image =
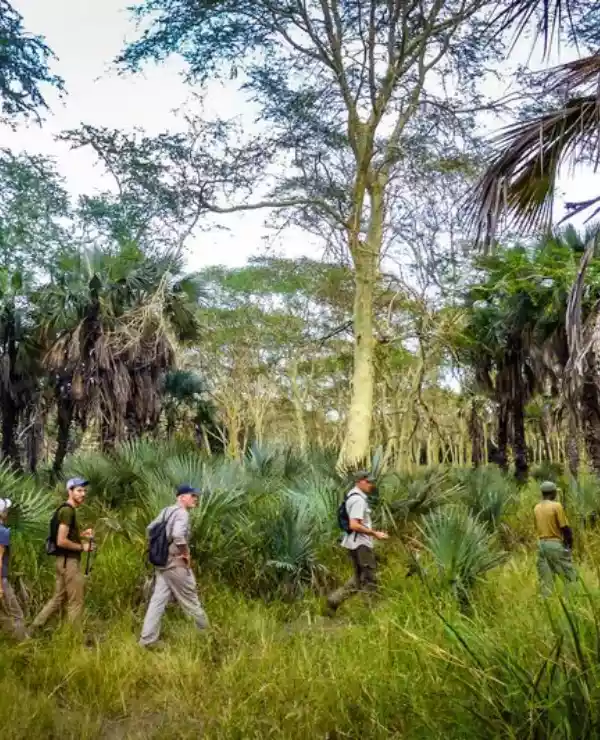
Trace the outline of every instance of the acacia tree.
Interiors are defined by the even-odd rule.
[[[465,94],[472,94],[476,78],[483,73],[482,65],[498,50],[487,23],[499,3],[495,0],[221,0],[147,0],[136,11],[138,17],[150,24],[139,40],[127,47],[119,61],[135,70],[147,59],[161,60],[170,53],[179,52],[188,60],[191,77],[203,79],[210,75],[243,73],[243,87],[260,109],[260,134],[251,144],[270,156],[271,165],[262,183],[263,200],[229,203],[214,201],[206,205],[219,212],[268,206],[293,209],[304,225],[322,234],[337,235],[348,249],[354,269],[355,284],[353,324],[355,341],[352,394],[340,464],[345,467],[368,457],[374,395],[374,292],[389,223],[389,200],[392,184],[402,176],[403,165],[417,147],[422,151],[450,118],[456,124]]]
[[[6,117],[37,115],[37,110],[46,108],[47,104],[40,89],[40,83],[50,84],[62,91],[64,82],[50,71],[48,64],[54,55],[42,38],[28,33],[24,27],[22,15],[6,0],[0,0],[0,110]]]

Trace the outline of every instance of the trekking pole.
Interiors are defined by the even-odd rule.
[[[91,571],[92,556],[94,545],[94,539],[92,536],[89,541],[89,549],[87,553],[86,565],[85,570],[85,575],[88,576]]]

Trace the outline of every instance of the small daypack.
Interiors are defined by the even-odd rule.
[[[55,556],[63,555],[67,552],[58,547],[57,542],[58,529],[59,527],[58,515],[61,510],[66,507],[72,508],[68,503],[62,503],[55,511],[50,521],[49,530],[49,535],[46,540],[45,550],[48,555]],[[74,540],[75,514],[69,529],[68,538],[72,541]],[[69,555],[73,553],[68,551]]]
[[[168,533],[168,524],[172,516],[176,512],[172,512],[167,518],[165,509],[163,511],[161,519],[151,526],[148,531],[148,558],[150,563],[156,567],[165,567],[168,561],[170,540]]]
[[[346,533],[351,533],[350,525],[350,521],[347,508],[347,503],[349,499],[353,496],[359,494],[355,491],[351,491],[345,495],[343,500],[340,504],[338,508],[337,518],[338,520],[338,525],[341,530]]]

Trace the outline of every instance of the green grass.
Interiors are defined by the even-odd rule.
[[[527,696],[525,675],[535,678],[555,648],[558,633],[564,635],[565,672],[577,673],[580,664],[572,631],[557,597],[546,606],[537,596],[533,556],[518,555],[477,587],[474,611],[465,618],[447,592],[434,593],[417,578],[405,579],[403,564],[393,555],[382,572],[382,596],[372,610],[358,600],[345,605],[336,621],[321,618],[319,599],[312,597],[290,604],[253,601],[207,579],[201,594],[213,626],[207,635],[199,635],[175,610],[165,618],[164,637],[169,647],[163,652],[144,652],[136,646],[144,604],[135,605],[137,580],[128,568],[115,583],[108,578],[116,560],[128,562],[127,554],[109,545],[101,553],[90,581],[86,630],[88,645],[64,626],[23,645],[3,645],[0,654],[0,712],[3,738],[215,738],[366,738],[595,737],[568,733],[558,719],[551,734],[529,734],[527,719],[550,699]],[[597,600],[594,571],[585,565],[581,571],[593,595],[575,594],[570,607],[583,653],[590,659],[598,647],[592,606]],[[551,704],[564,703],[564,720],[573,723],[583,710],[567,707],[567,698],[577,683],[570,674],[557,682]],[[598,692],[592,680],[587,703],[598,714]],[[589,677],[599,677],[592,659]]]
[[[258,739],[427,738],[545,740],[596,738],[600,736],[600,529],[576,527],[576,552],[582,583],[566,603],[557,596],[544,603],[537,593],[532,509],[539,496],[534,482],[520,490],[494,472],[428,471],[412,480],[383,474],[376,516],[395,536],[379,548],[381,595],[371,607],[357,598],[342,607],[335,621],[321,616],[323,592],[350,574],[349,564],[336,543],[335,501],[346,485],[316,461],[299,467],[290,456],[262,455],[257,449],[245,464],[203,459],[192,451],[132,445],[116,453],[116,463],[90,455],[83,462],[96,481],[81,523],[95,523],[100,547],[87,588],[85,638],[62,625],[20,646],[0,641],[0,724],[3,740],[159,738]],[[210,492],[194,519],[192,544],[202,598],[213,627],[201,635],[174,609],[164,619],[165,652],[146,652],[136,646],[145,607],[144,587],[149,571],[144,558],[144,527],[162,501],[170,500],[170,479],[182,470]],[[24,483],[14,545],[13,576],[29,588],[28,619],[34,615],[52,588],[52,561],[43,555],[39,525],[55,496],[39,492],[34,481]],[[406,577],[412,558],[405,544],[420,539],[421,555],[415,575]],[[586,485],[584,511],[593,510],[600,489]]]

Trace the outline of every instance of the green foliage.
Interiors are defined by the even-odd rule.
[[[502,564],[508,558],[506,553],[497,551],[494,541],[486,527],[462,508],[452,506],[431,513],[426,516],[420,529],[424,543],[435,564],[442,585],[450,587],[462,605],[469,603],[472,589],[484,574]]]
[[[463,489],[462,498],[472,517],[484,524],[492,531],[498,527],[507,508],[514,496],[514,490],[504,474],[495,467],[484,467],[473,471],[466,472],[462,477],[462,483]]]
[[[48,107],[40,87],[49,84],[63,90],[63,81],[49,71],[48,64],[54,55],[41,37],[29,34],[24,27],[22,15],[6,0],[0,0],[0,110],[7,117],[39,115],[37,111]]]

